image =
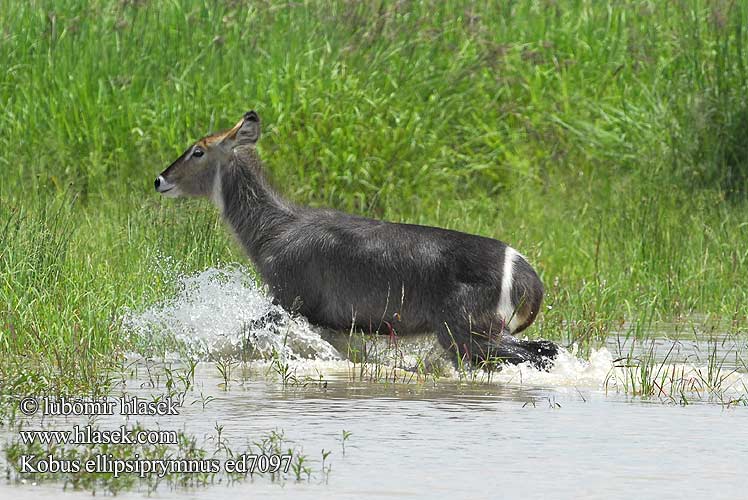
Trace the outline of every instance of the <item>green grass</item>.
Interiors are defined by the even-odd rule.
[[[153,178],[196,137],[233,124],[248,108],[258,109],[264,123],[260,151],[278,188],[295,201],[399,221],[438,225],[501,238],[531,257],[547,286],[547,306],[531,335],[594,342],[629,319],[639,325],[697,312],[745,324],[748,274],[748,172],[745,29],[748,9],[742,2],[686,0],[679,2],[621,1],[610,7],[594,1],[482,2],[253,2],[178,0],[167,2],[62,0],[25,2],[0,1],[0,55],[6,67],[0,74],[0,170],[0,382],[7,387],[87,388],[106,382],[106,370],[131,343],[116,321],[121,311],[156,301],[174,290],[173,272],[192,272],[216,263],[243,259],[207,202],[165,200],[153,193]]]

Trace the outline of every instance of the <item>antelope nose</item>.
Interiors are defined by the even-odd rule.
[[[169,182],[162,174],[157,177],[154,182],[154,186],[156,191],[162,194],[166,194],[168,191],[172,193],[168,196],[176,197],[179,193],[175,185]]]

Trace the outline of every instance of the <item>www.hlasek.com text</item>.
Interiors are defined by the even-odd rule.
[[[36,443],[44,445],[56,444],[61,445],[104,444],[143,445],[172,444],[178,444],[178,432],[170,430],[157,430],[129,429],[123,425],[116,429],[98,429],[90,425],[82,426],[76,425],[70,430],[20,430],[19,434],[22,443],[28,445]]]

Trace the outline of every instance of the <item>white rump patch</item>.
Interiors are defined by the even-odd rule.
[[[504,320],[509,322],[508,325],[510,332],[514,332],[521,324],[522,320],[515,313],[515,309],[511,299],[511,292],[513,285],[513,277],[514,263],[517,258],[522,258],[521,254],[511,247],[507,246],[505,250],[505,254],[502,273],[502,281],[500,298],[498,308],[498,313]]]

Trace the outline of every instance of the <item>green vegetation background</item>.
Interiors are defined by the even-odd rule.
[[[748,246],[748,105],[746,87],[748,5],[739,1],[573,1],[429,2],[93,1],[71,0],[17,2],[0,2],[0,282],[0,384],[90,384],[132,341],[117,324],[124,308],[139,308],[173,294],[175,273],[191,273],[219,263],[245,260],[207,201],[162,199],[153,190],[153,178],[195,138],[232,124],[249,108],[257,109],[264,121],[260,152],[278,189],[297,202],[330,207],[391,220],[443,226],[504,239],[530,257],[547,285],[547,306],[531,335],[595,341],[628,320],[642,328],[651,321],[698,313],[728,319],[736,329],[745,320]]]

